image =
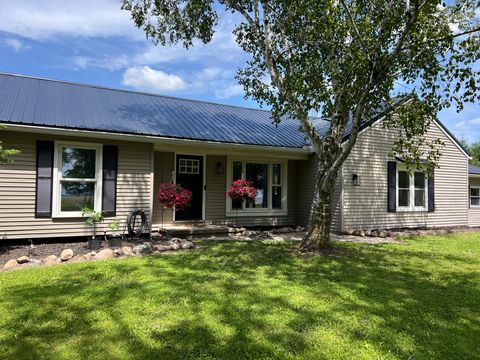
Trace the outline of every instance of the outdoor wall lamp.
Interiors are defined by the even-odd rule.
[[[359,186],[360,184],[360,180],[358,175],[357,174],[353,174],[352,177],[352,185],[355,186]]]
[[[219,163],[221,162],[217,163],[216,170],[217,170],[217,174],[223,174],[224,172],[224,168],[223,163]]]

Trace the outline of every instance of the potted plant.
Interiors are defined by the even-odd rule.
[[[122,246],[122,237],[120,234],[120,224],[118,220],[119,219],[113,219],[108,225],[107,227],[111,230],[111,234],[108,238],[109,247],[113,248],[117,248]]]
[[[98,250],[101,246],[101,238],[97,238],[96,233],[96,225],[104,220],[103,212],[99,211],[95,211],[87,207],[82,209],[82,217],[87,217],[85,223],[88,225],[93,227],[93,233],[92,237],[88,241],[88,248],[94,250]]]
[[[227,191],[227,195],[233,200],[236,200],[240,202],[240,207],[243,207],[243,201],[255,201],[256,196],[257,192],[256,188],[254,187],[252,181],[248,181],[243,179],[238,179],[233,182]],[[239,225],[238,224],[238,207],[235,207],[236,215],[235,226]]]
[[[167,233],[163,227],[163,209],[172,209],[176,212],[184,210],[190,206],[192,198],[192,192],[189,190],[181,186],[181,184],[165,183],[161,183],[159,189],[157,193],[157,197],[158,201],[162,204],[162,226],[159,232],[161,235]]]

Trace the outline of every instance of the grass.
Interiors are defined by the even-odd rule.
[[[339,254],[332,256],[316,256],[304,259],[294,254],[294,242],[233,242],[205,243],[204,249],[167,255],[13,271],[0,273],[0,359],[139,359],[214,358],[231,359],[266,358],[445,359],[480,358],[480,234],[469,233],[442,237],[410,238],[405,245],[338,244]]]

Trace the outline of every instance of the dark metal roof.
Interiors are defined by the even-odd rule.
[[[269,111],[185,99],[109,88],[5,73],[0,73],[0,122],[6,123],[129,134],[144,135],[183,139],[292,148],[302,148],[309,144],[296,119],[284,118],[279,125],[274,125]],[[329,129],[330,121],[326,119],[310,118],[322,137]],[[372,118],[362,124],[361,129],[368,127],[383,116],[388,109],[378,109]],[[345,130],[344,141],[349,137],[352,125],[350,121]],[[409,99],[398,97],[391,109]],[[439,123],[461,147],[460,143],[439,121]]]
[[[272,122],[271,113],[266,111],[211,103],[101,87],[0,73],[0,122],[74,129],[112,132],[220,142],[295,148],[302,148],[306,143],[304,134],[300,132],[298,121],[286,118],[276,127]]]
[[[480,175],[480,167],[472,165],[469,164],[469,174],[478,175]]]

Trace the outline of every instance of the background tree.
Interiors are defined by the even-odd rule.
[[[480,141],[475,142],[470,144],[465,140],[461,140],[463,146],[469,153],[471,157],[469,161],[470,164],[480,167]]]
[[[19,154],[20,151],[13,149],[4,149],[2,145],[2,143],[0,140],[0,164],[5,163],[11,162],[12,161],[11,156],[18,154]],[[0,125],[0,130],[3,129],[5,129],[5,126],[1,124]]]
[[[468,149],[471,156],[470,164],[477,166],[480,166],[480,142],[478,141],[469,145]]]
[[[219,0],[123,0],[122,8],[130,12],[137,27],[142,28],[155,44],[181,43],[187,48],[193,46],[196,40],[207,43],[211,40],[221,12],[241,14],[243,20],[233,30],[238,44],[250,57],[245,66],[237,71],[237,79],[243,85],[246,95],[271,108],[274,121],[278,123],[286,116],[297,119],[302,130],[310,141],[317,156],[316,186],[307,234],[301,245],[304,250],[318,250],[331,246],[329,233],[332,213],[332,198],[339,169],[355,144],[361,125],[381,109],[388,109],[394,102],[393,91],[398,80],[411,87],[412,100],[396,107],[395,111],[398,116],[390,116],[385,126],[397,128],[402,134],[392,150],[401,154],[409,166],[432,168],[438,160],[440,140],[427,143],[424,136],[433,117],[441,109],[454,103],[460,111],[464,102],[478,100],[478,89],[480,78],[473,65],[479,59],[479,29],[477,0],[456,0],[447,5],[436,0]],[[331,120],[329,129],[321,134],[308,116],[314,113]],[[343,142],[343,135],[348,127],[351,135]],[[419,162],[419,158],[427,158],[426,164]]]

